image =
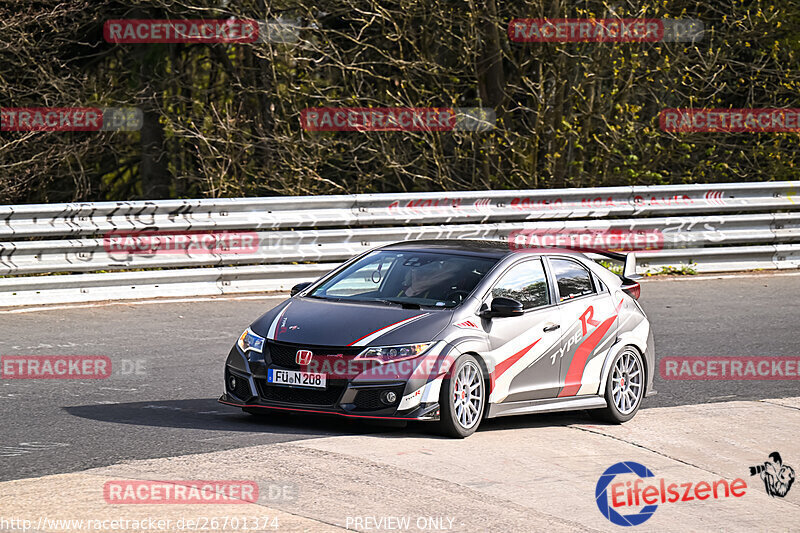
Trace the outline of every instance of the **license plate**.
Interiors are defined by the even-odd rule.
[[[322,373],[316,373],[291,370],[273,369],[269,368],[267,376],[267,382],[271,384],[294,387],[298,387],[322,389],[326,389],[326,383],[327,375]]]

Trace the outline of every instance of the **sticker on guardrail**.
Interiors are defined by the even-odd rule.
[[[407,214],[425,213],[434,210],[441,210],[458,209],[462,208],[463,198],[441,198],[431,199],[421,198],[402,201],[397,200],[390,203],[387,207],[390,213]],[[481,200],[475,202],[476,208]],[[489,199],[484,201],[488,203]]]

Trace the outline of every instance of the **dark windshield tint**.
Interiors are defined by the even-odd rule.
[[[495,259],[434,252],[376,251],[366,256],[337,274],[308,295],[314,297],[355,301],[381,301],[387,304],[411,304],[438,307],[454,307],[466,298],[495,263]]]

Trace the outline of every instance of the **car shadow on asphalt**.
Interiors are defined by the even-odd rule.
[[[322,436],[378,433],[403,427],[405,423],[389,421],[365,421],[340,417],[272,411],[262,416],[256,416],[245,413],[239,409],[221,405],[214,399],[202,398],[196,399],[154,401],[74,406],[62,408],[71,415],[101,422],[157,427],[235,432],[253,432],[302,435],[307,437]]]
[[[255,416],[220,404],[214,399],[202,398],[196,399],[153,401],[75,406],[62,408],[71,415],[101,422],[157,427],[231,432],[265,433],[297,436],[303,438],[349,435],[370,435],[387,438],[422,437],[438,438],[434,425],[428,422],[414,422],[354,419],[336,416],[270,411],[262,416]],[[478,431],[482,432],[521,428],[564,426],[575,424],[600,424],[581,411],[537,414],[489,419],[483,421]]]

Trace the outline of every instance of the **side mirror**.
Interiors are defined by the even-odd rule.
[[[522,303],[514,299],[505,297],[497,297],[492,300],[491,309],[484,308],[479,315],[483,318],[521,316],[524,311]]]
[[[290,292],[290,296],[293,296],[300,292],[312,284],[312,282],[302,282],[304,283],[295,284],[297,285],[293,286]]]

